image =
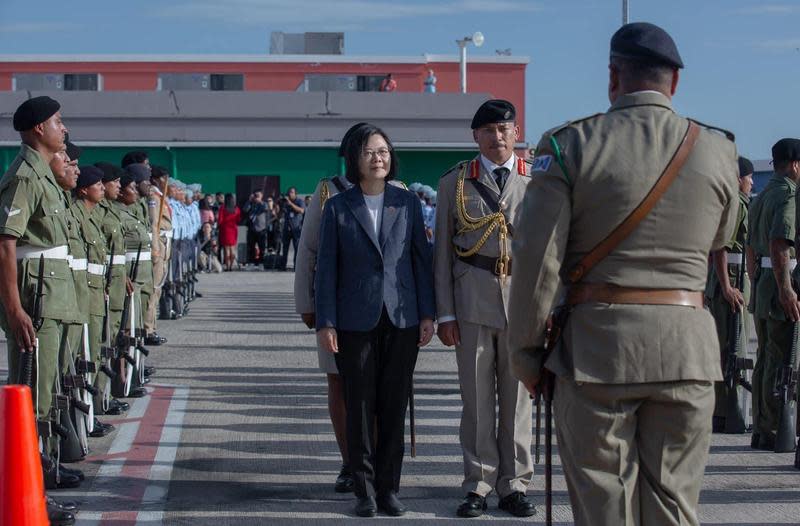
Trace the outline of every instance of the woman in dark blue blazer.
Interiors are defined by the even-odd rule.
[[[329,199],[325,204],[321,226],[315,282],[316,328],[320,347],[335,354],[337,365],[344,380],[347,412],[347,435],[350,469],[355,479],[356,515],[371,517],[380,509],[393,517],[404,514],[405,508],[397,497],[404,451],[405,415],[418,348],[428,344],[432,336],[435,313],[431,250],[426,238],[420,200],[408,191],[386,183],[397,174],[397,158],[388,137],[379,128],[366,124],[352,133],[345,151],[346,177],[355,184],[352,188]]]

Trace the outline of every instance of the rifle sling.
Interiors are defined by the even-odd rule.
[[[646,218],[677,177],[688,158],[696,143],[700,130],[699,126],[690,120],[689,126],[678,148],[655,184],[636,208],[604,239],[585,255],[569,272],[568,279],[571,284],[577,283],[596,265],[601,261],[632,233],[642,220]]]

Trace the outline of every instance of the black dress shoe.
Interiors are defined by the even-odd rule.
[[[130,390],[129,394],[126,398],[139,398],[143,397],[147,395],[147,391],[143,388],[142,387],[138,387]]]
[[[91,437],[103,437],[107,435],[112,432],[116,428],[110,424],[103,423],[95,419],[94,423],[94,427],[93,431],[88,435]]]
[[[130,408],[130,404],[121,400],[114,398],[110,402],[112,406],[113,405],[117,406],[123,411],[128,411]]]
[[[486,509],[487,509],[486,498],[475,493],[469,492],[457,509],[457,514],[459,517],[472,518],[481,516]]]
[[[60,473],[63,474],[65,473],[76,476],[82,481],[85,480],[85,475],[81,470],[77,469],[73,469],[62,465],[59,468]],[[71,509],[67,511],[72,511]]]
[[[378,509],[390,516],[403,516],[406,512],[406,508],[400,501],[395,492],[387,492],[389,493],[378,495],[377,502]]]
[[[202,298],[203,296],[204,295],[199,292],[195,292],[195,296],[198,298]]]
[[[372,517],[376,516],[377,512],[377,505],[374,497],[367,496],[365,497],[358,497],[358,500],[354,510],[355,514],[360,517]]]
[[[154,375],[156,372],[156,368],[153,366],[145,366],[144,371],[144,376],[147,377]]]
[[[517,517],[528,517],[534,515],[536,511],[534,503],[522,492],[512,492],[512,493],[500,499],[498,506],[499,508],[508,512]]]
[[[725,417],[715,416],[712,419],[712,433],[720,433],[724,432],[725,428],[725,421],[726,423]]]
[[[47,506],[47,512],[49,521],[51,526],[69,526],[75,524],[75,517],[73,513],[61,509],[48,503]]]
[[[77,511],[78,507],[76,502],[71,501],[58,501],[46,495],[46,502],[48,507],[56,508],[62,511],[73,512]]]
[[[81,484],[81,480],[79,476],[69,474],[60,470],[58,480],[53,487],[49,487],[46,489],[70,489],[79,487]]]
[[[145,345],[159,346],[167,342],[167,339],[159,336],[157,333],[151,333],[144,338]]]
[[[774,452],[775,444],[775,434],[770,432],[761,432],[757,433],[758,437],[758,441],[754,449],[768,451]],[[754,436],[756,435],[754,432]]]
[[[348,493],[353,491],[354,485],[354,480],[352,475],[347,467],[343,465],[338,476],[337,476],[334,489],[338,493]]]

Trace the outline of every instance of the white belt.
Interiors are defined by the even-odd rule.
[[[768,257],[762,257],[761,260],[761,267],[764,268],[772,268],[772,263],[770,258]],[[797,263],[796,259],[790,259],[789,262],[789,269],[792,270],[796,267]]]
[[[88,260],[84,258],[79,259],[71,258],[70,257],[69,262],[70,269],[77,271],[83,271],[87,270]]]
[[[88,263],[87,268],[88,273],[91,274],[101,276],[105,275],[106,267],[105,265],[90,263]]]
[[[107,254],[106,259],[106,264],[110,264],[109,263],[113,266],[126,264],[126,260],[125,255],[114,255],[113,257]]]
[[[68,248],[66,245],[54,247],[49,249],[45,249],[28,245],[24,245],[16,247],[16,257],[18,260],[25,259],[39,259],[42,255],[46,259],[68,260],[69,253]]]
[[[160,235],[163,236],[170,238],[173,237],[174,232],[171,228],[170,230],[161,230]]]
[[[151,261],[151,253],[148,249],[148,251],[141,251],[141,253],[133,252],[126,252],[125,257],[126,262],[135,262],[137,258],[137,254],[139,254],[139,261]]]
[[[731,252],[727,253],[727,264],[736,265],[741,265],[743,260],[743,254],[741,253],[729,253]]]
[[[152,242],[153,237],[153,233],[152,232],[148,232],[148,236],[151,242]]]

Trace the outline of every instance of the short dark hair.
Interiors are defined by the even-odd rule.
[[[124,168],[130,164],[141,163],[148,159],[148,154],[143,151],[130,151],[124,155],[122,159],[121,166]]]
[[[386,141],[390,154],[390,165],[388,173],[385,179],[387,182],[395,179],[399,171],[399,162],[392,144],[389,138],[383,130],[373,125],[367,123],[353,131],[345,146],[344,156],[345,164],[345,173],[347,180],[354,184],[358,184],[360,179],[359,166],[359,161],[364,148],[373,135],[379,135]]]
[[[168,171],[164,167],[157,165],[153,165],[151,168],[151,179],[156,179],[164,177],[168,177],[169,175]]]
[[[647,87],[666,89],[671,86],[673,72],[677,69],[671,66],[661,63],[626,57],[612,56],[610,59],[610,64],[618,69],[620,75],[631,81],[637,82]]]

